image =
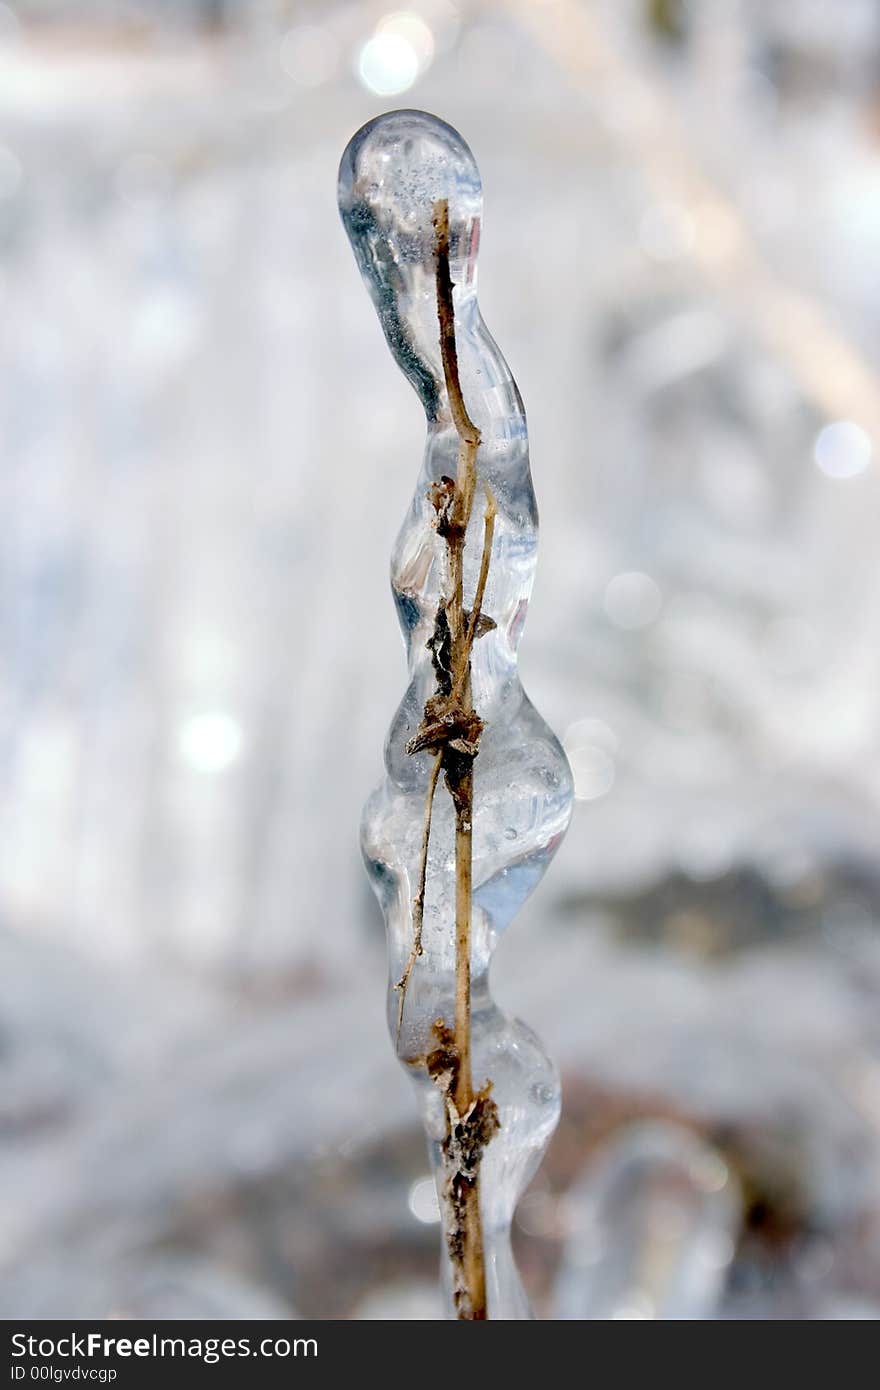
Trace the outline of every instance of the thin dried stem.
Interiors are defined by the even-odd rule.
[[[454,504],[447,542],[450,564],[451,596],[446,608],[451,638],[452,690],[459,695],[465,713],[473,709],[469,681],[469,654],[464,612],[463,583],[464,545],[476,484],[476,459],[481,437],[468,412],[461,389],[456,340],[453,289],[449,260],[449,229],[448,200],[434,203],[433,222],[435,237],[437,305],[443,370],[450,410],[460,442]],[[473,784],[471,768],[458,779],[456,802],[456,1007],[455,1040],[459,1058],[454,1099],[460,1115],[468,1109],[473,1098],[470,1058],[470,946]]]
[[[465,1114],[473,1099],[473,1084],[471,1062],[471,1020],[470,1015],[471,993],[470,948],[472,883],[472,845],[473,773],[472,768],[461,775],[458,783],[459,803],[456,808],[455,842],[456,890],[456,945],[455,1040],[459,1063],[453,1095],[459,1114]]]
[[[480,432],[469,416],[460,385],[455,330],[453,290],[449,260],[449,227],[448,200],[444,199],[434,203],[432,220],[435,233],[437,303],[440,328],[440,342],[445,382],[454,425],[461,441],[476,450],[481,441]]]
[[[487,486],[482,557],[471,613],[464,606],[464,554],[477,480],[477,455],[482,439],[465,406],[459,375],[452,282],[450,273],[448,202],[434,203],[437,307],[443,368],[451,416],[460,441],[456,482],[444,477],[428,493],[437,513],[436,529],[445,541],[448,564],[448,591],[439,601],[430,642],[438,688],[427,700],[419,729],[405,746],[410,755],[429,750],[436,754],[427,789],[418,888],[413,905],[413,940],[409,958],[399,983],[398,1038],[400,1033],[407,986],[421,950],[428,853],[434,797],[441,769],[453,803],[455,818],[455,960],[454,1031],[440,1018],[433,1027],[438,1046],[413,1064],[422,1064],[444,1093],[448,1127],[442,1147],[444,1156],[445,1231],[451,1266],[455,1307],[459,1319],[483,1320],[487,1318],[484,1250],[479,1197],[479,1176],[482,1153],[499,1127],[497,1108],[491,1097],[491,1082],[474,1091],[471,1057],[471,950],[474,766],[484,725],[473,705],[470,656],[475,639],[494,624],[480,619],[490,565],[496,513],[495,499]]]
[[[458,704],[465,717],[473,713],[470,674],[470,650],[483,593],[479,590],[472,611],[473,631],[465,619],[463,587],[464,549],[476,485],[476,461],[482,435],[471,419],[464,400],[459,377],[452,281],[449,263],[449,224],[447,200],[434,204],[437,300],[442,362],[451,415],[460,441],[455,493],[446,535],[451,585],[446,611],[451,641],[451,706]],[[451,1099],[458,1117],[470,1116],[475,1103],[471,1061],[471,972],[473,752],[460,763],[445,762],[448,784],[455,808],[455,1014],[454,1041],[456,1056]],[[453,1229],[448,1236],[459,1317],[481,1321],[487,1318],[484,1253],[479,1197],[479,1151],[467,1181],[453,1179]],[[491,513],[489,552],[494,521],[494,507]]]
[[[469,416],[460,384],[456,341],[453,290],[449,261],[449,231],[448,200],[435,202],[433,209],[435,240],[437,302],[443,370],[452,419],[460,441],[458,474],[456,484],[455,524],[465,531],[469,521],[476,484],[476,460],[482,434]]]
[[[456,681],[464,681],[469,673],[471,652],[477,635],[482,614],[482,606],[489,570],[497,509],[494,495],[487,483],[485,487],[486,501],[486,509],[484,515],[484,535],[480,569],[476,589],[465,636],[466,661],[457,674]],[[454,682],[452,690],[452,698],[456,699],[462,692]]]
[[[485,484],[486,506],[484,517],[484,536],[480,570],[466,635],[467,651],[470,656],[482,610],[482,604],[488,577],[497,508],[494,495],[489,487]]]
[[[437,753],[431,769],[426,796],[421,849],[418,888],[413,901],[413,940],[410,954],[401,978],[394,987],[399,994],[396,1041],[399,1045],[407,987],[412,970],[418,957],[422,955],[422,933],[429,847],[434,797],[442,765],[442,753]]]

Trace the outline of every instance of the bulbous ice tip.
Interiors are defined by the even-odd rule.
[[[362,275],[372,298],[393,355],[420,395],[429,419],[434,419],[444,387],[438,352],[435,269],[436,234],[433,222],[435,204],[447,201],[449,228],[449,266],[458,309],[474,299],[482,201],[481,181],[473,154],[457,131],[434,115],[412,109],[385,113],[363,126],[351,139],[341,159],[338,187],[340,213]]]
[[[447,199],[449,207],[451,250],[453,257],[462,232],[479,223],[483,193],[476,163],[467,143],[455,129],[434,115],[416,110],[398,110],[381,115],[364,125],[351,139],[341,159],[338,187],[339,208],[346,225],[357,210],[367,210],[384,230],[396,257],[403,263],[433,261],[432,208],[438,200]]]

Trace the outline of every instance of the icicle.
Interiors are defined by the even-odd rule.
[[[361,840],[371,880],[385,913],[389,952],[388,1017],[398,1056],[411,1072],[421,1096],[444,1225],[450,1311],[460,1319],[531,1317],[510,1251],[510,1219],[559,1117],[559,1087],[555,1069],[529,1028],[503,1014],[489,996],[487,967],[498,937],[539,880],[568,825],[572,780],[561,746],[527,699],[517,675],[516,656],[536,564],[537,522],[523,406],[511,373],[481,318],[475,292],[482,204],[481,182],[471,152],[456,131],[425,112],[401,111],[380,116],[355,134],[342,159],[338,188],[341,216],[394,357],[419,394],[428,420],[422,472],[392,555],[392,586],[408,651],[410,683],[390,728],[385,751],[386,778],[365,806]]]
[[[565,1197],[567,1237],[556,1288],[556,1317],[563,1320],[703,1320],[715,1317],[741,1224],[742,1206],[738,1183],[720,1153],[689,1130],[670,1121],[650,1121],[625,1126],[608,1139]]]

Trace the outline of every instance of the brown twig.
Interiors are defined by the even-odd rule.
[[[470,675],[470,650],[477,628],[482,595],[479,587],[469,622],[465,618],[463,587],[464,549],[476,485],[476,461],[482,435],[469,416],[461,388],[456,344],[453,287],[450,270],[448,203],[443,199],[434,205],[437,302],[442,363],[450,410],[460,443],[455,489],[445,531],[452,591],[444,612],[450,635],[450,676],[449,712],[454,724],[471,726],[470,738],[454,740],[443,753],[446,781],[455,807],[455,1001],[454,1044],[456,1064],[448,1099],[447,1161],[452,1160],[448,1177],[451,1212],[447,1240],[453,1263],[453,1282],[459,1318],[481,1320],[487,1317],[484,1256],[479,1197],[479,1162],[483,1146],[479,1143],[466,1175],[456,1163],[453,1136],[466,1130],[475,1105],[471,1059],[471,984],[470,971],[472,892],[473,763],[482,722],[474,722]],[[494,508],[490,505],[491,521],[487,521],[489,552],[494,526]],[[497,1127],[497,1111],[492,1106],[492,1116]]]
[[[482,611],[482,604],[488,577],[497,508],[494,495],[489,487],[485,484],[486,506],[484,517],[484,536],[480,570],[467,630],[467,651],[469,657]]]
[[[464,613],[463,588],[464,543],[476,484],[476,457],[482,437],[471,419],[463,397],[459,376],[452,281],[449,262],[449,221],[447,200],[439,200],[432,209],[435,238],[437,305],[442,363],[450,410],[460,443],[454,498],[446,538],[450,562],[451,594],[446,610],[451,639],[452,692],[460,699],[464,713],[472,711],[469,675],[469,652]],[[462,769],[457,778],[455,852],[456,874],[456,1001],[455,1044],[459,1055],[454,1099],[460,1115],[467,1110],[473,1097],[470,1061],[470,940],[473,788],[472,765]]]
[[[458,679],[465,679],[470,669],[470,656],[474,642],[481,629],[482,605],[488,576],[497,510],[494,495],[486,483],[486,509],[484,515],[484,535],[480,569],[473,603],[469,617],[465,636],[466,660],[459,673]],[[452,692],[453,698],[457,698],[462,692],[453,683]],[[483,620],[488,622],[490,627],[495,625],[489,620]]]
[[[470,497],[472,498],[475,481],[475,456],[481,440],[480,432],[469,416],[461,388],[458,366],[454,315],[453,290],[449,260],[449,227],[448,200],[442,199],[433,204],[432,221],[435,234],[435,249],[437,304],[440,329],[440,342],[445,382],[454,425],[462,443],[472,447],[474,451],[471,461],[473,470],[470,482]],[[463,481],[461,477],[457,480],[460,486]]]
[[[399,1044],[407,988],[412,970],[418,957],[422,955],[422,933],[427,875],[427,866],[434,796],[442,765],[442,753],[438,753],[433,763],[427,787],[421,849],[418,889],[413,900],[413,941],[409,957],[401,978],[394,987],[399,994],[396,1040]]]
[[[465,610],[463,584],[465,543],[476,487],[480,432],[468,414],[459,377],[452,281],[450,272],[448,203],[445,199],[434,204],[437,307],[444,378],[452,419],[460,441],[456,481],[444,476],[428,492],[436,513],[436,531],[446,542],[450,591],[439,601],[429,645],[437,686],[427,701],[420,727],[406,745],[409,755],[431,750],[436,755],[427,786],[418,889],[413,902],[413,940],[408,960],[398,985],[398,1040],[400,1035],[407,986],[422,948],[422,932],[433,802],[441,769],[453,803],[455,818],[455,980],[454,1031],[439,1019],[433,1028],[439,1046],[412,1065],[423,1065],[443,1093],[447,1119],[444,1156],[445,1235],[452,1268],[454,1305],[459,1319],[482,1320],[487,1318],[484,1252],[479,1197],[479,1172],[483,1150],[499,1127],[497,1108],[490,1095],[491,1082],[474,1092],[471,1058],[471,936],[474,780],[473,767],[484,725],[474,708],[471,687],[471,651],[476,638],[495,625],[481,613],[489,570],[497,509],[494,497],[487,486],[483,544],[478,580],[470,613]]]

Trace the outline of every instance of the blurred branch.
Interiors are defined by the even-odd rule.
[[[571,0],[555,0],[539,7],[526,0],[513,0],[515,13],[542,48],[579,89],[610,86],[626,94],[628,121],[612,134],[631,162],[640,166],[658,198],[674,202],[690,215],[695,229],[693,260],[704,276],[732,302],[734,310],[787,365],[806,398],[828,419],[854,419],[876,440],[880,440],[880,398],[877,372],[810,296],[781,282],[760,254],[736,205],[704,175],[672,103],[657,84],[610,41],[593,9]]]

